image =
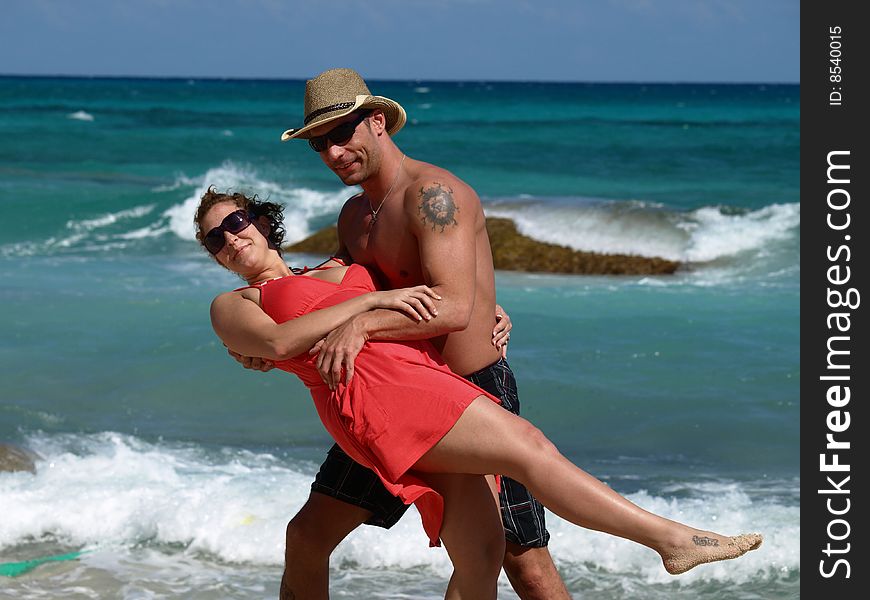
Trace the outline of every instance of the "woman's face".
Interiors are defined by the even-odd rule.
[[[224,246],[214,256],[217,261],[230,270],[244,276],[248,272],[260,270],[268,260],[271,249],[266,238],[253,223],[235,234],[225,230],[221,232],[224,238]],[[240,209],[234,202],[221,202],[212,207],[203,218],[200,224],[202,233],[206,234],[216,227],[220,226],[224,218]]]

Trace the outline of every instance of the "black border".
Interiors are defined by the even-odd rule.
[[[858,456],[869,453],[861,438],[867,433],[866,418],[868,355],[866,351],[868,336],[863,303],[870,299],[862,297],[855,309],[830,307],[827,290],[857,289],[860,294],[865,291],[867,260],[865,236],[870,235],[870,224],[867,219],[868,185],[867,133],[859,131],[870,119],[866,79],[870,74],[867,38],[870,33],[870,24],[857,14],[862,3],[845,0],[812,1],[801,5],[801,191],[802,217],[801,250],[801,589],[806,598],[866,598],[870,568],[863,563],[864,512],[867,508],[863,462]],[[835,335],[848,336],[848,342],[835,342],[851,353],[839,360],[851,367],[836,373],[848,375],[851,397],[849,403],[838,408],[829,405],[826,394],[833,382],[819,379],[835,373],[828,368],[828,340]],[[849,428],[834,434],[837,440],[851,443],[849,448],[838,451],[825,449],[829,414],[839,409],[841,424],[848,410]],[[831,27],[841,27],[841,82],[831,81]],[[849,151],[834,158],[841,164],[849,164],[848,184],[828,183],[828,155],[834,151]],[[836,453],[841,464],[849,464],[849,472],[822,472],[819,455]],[[835,312],[850,312],[848,333],[828,329],[828,315]],[[849,197],[848,207],[835,212],[828,207],[828,195],[836,189],[845,189]],[[841,279],[849,266],[850,281],[835,286],[829,280],[828,269],[838,265]],[[845,223],[845,212],[849,212],[850,226],[840,232],[829,227],[826,220],[831,212],[835,223]],[[832,487],[826,477],[831,476],[848,494],[819,493]],[[828,523],[839,518],[849,523],[837,523],[832,530],[835,536],[847,536],[839,541],[828,539]],[[831,515],[825,502],[832,498],[834,509],[850,508],[842,516]],[[849,551],[828,556],[823,552],[830,541],[832,547]],[[835,91],[842,93],[841,105],[831,105],[831,95]],[[834,192],[834,203],[845,204],[846,194]],[[837,558],[849,562],[848,578],[845,563],[833,568]],[[846,244],[850,249],[837,255],[837,249]],[[841,484],[845,475],[851,478],[845,485]],[[821,570],[834,575],[825,578]]]

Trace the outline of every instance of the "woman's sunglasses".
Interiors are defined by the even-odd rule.
[[[362,111],[355,120],[345,122],[335,127],[325,134],[318,136],[312,137],[308,139],[309,144],[313,150],[319,153],[325,151],[328,146],[328,141],[340,146],[348,142],[353,136],[357,127],[370,113],[369,111]]]
[[[217,255],[223,248],[225,244],[225,240],[224,231],[228,232],[234,235],[239,233],[251,224],[253,216],[246,209],[240,209],[231,213],[224,218],[219,226],[213,228],[203,237],[203,246],[213,255]]]

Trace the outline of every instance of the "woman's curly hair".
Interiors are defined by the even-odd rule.
[[[285,234],[285,229],[283,225],[283,206],[267,201],[260,201],[256,195],[249,197],[240,192],[230,193],[219,193],[211,185],[202,197],[194,217],[194,222],[197,240],[202,244],[206,232],[202,232],[201,225],[202,220],[211,208],[216,205],[225,202],[234,203],[237,207],[247,210],[254,219],[265,216],[268,221],[269,230],[266,236],[270,246],[282,254],[282,244]]]

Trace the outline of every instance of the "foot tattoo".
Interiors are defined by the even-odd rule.
[[[758,548],[762,543],[763,539],[760,533],[751,533],[730,537],[720,538],[696,535],[692,537],[692,547],[684,548],[662,557],[665,568],[670,574],[675,575],[683,573],[698,565],[713,562],[737,558],[750,551]]]

